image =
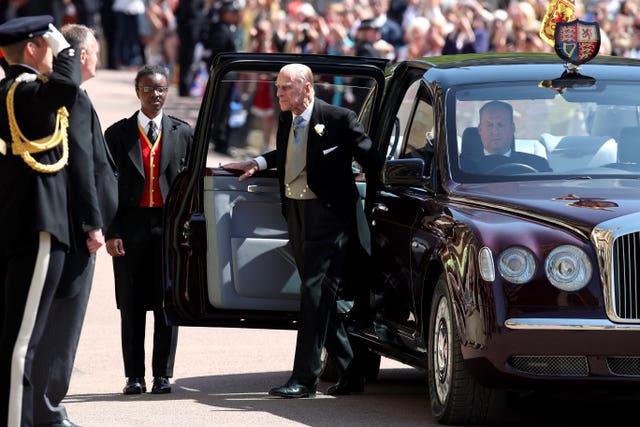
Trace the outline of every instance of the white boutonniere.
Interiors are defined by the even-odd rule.
[[[316,124],[314,127],[315,132],[320,136],[322,136],[324,133],[325,125],[323,124]]]

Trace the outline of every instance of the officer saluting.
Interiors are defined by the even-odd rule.
[[[5,77],[0,84],[0,367],[0,426],[33,426],[31,368],[34,352],[40,340],[50,305],[57,288],[65,256],[70,244],[66,167],[68,156],[67,128],[68,124],[68,108],[75,101],[81,79],[79,57],[55,27],[51,16],[28,16],[14,19],[0,25],[0,47],[9,65]]]

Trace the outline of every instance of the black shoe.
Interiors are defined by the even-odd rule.
[[[129,377],[125,386],[123,390],[123,394],[140,394],[146,392],[146,385],[145,381],[143,377]]]
[[[269,391],[269,395],[287,398],[302,398],[306,397],[315,396],[316,390],[315,386],[313,387],[306,386],[302,384],[296,380],[289,380],[285,385],[278,387],[273,388]]]
[[[50,427],[81,427],[68,419],[65,419],[57,422],[55,422],[50,424]]]
[[[168,378],[164,377],[154,377],[151,393],[158,394],[171,393],[171,386],[169,381]]]
[[[352,393],[364,393],[364,378],[350,374],[345,374],[340,377],[339,382],[327,388],[327,394],[335,396],[342,395],[348,395]]]

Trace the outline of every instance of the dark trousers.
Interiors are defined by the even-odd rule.
[[[170,326],[166,320],[162,307],[162,224],[163,208],[143,208],[138,207],[127,209],[123,214],[123,245],[126,253],[124,257],[114,258],[114,268],[117,292],[117,300],[121,318],[121,337],[125,377],[145,377],[145,328],[147,311],[153,310],[154,318],[154,327],[152,368],[153,376],[172,377],[177,343],[178,327]]]
[[[52,303],[45,331],[35,355],[32,378],[34,391],[34,419],[36,425],[59,422],[67,418],[66,410],[61,403],[68,391],[78,344],[90,294],[95,267],[95,255],[91,255],[82,247],[79,252],[67,255],[58,292]],[[75,290],[72,294],[61,293],[62,288]]]
[[[315,386],[321,371],[321,348],[326,347],[328,352],[333,355],[344,371],[354,357],[343,323],[337,313],[336,298],[344,271],[348,245],[351,234],[350,229],[317,199],[307,200],[289,200],[287,206],[287,219],[290,242],[301,279],[299,325],[293,371],[291,377],[308,386]]]
[[[35,353],[44,332],[50,309],[61,275],[66,254],[66,246],[59,242],[46,231],[27,236],[13,247],[0,247],[0,268],[2,288],[0,294],[1,319],[0,348],[0,426],[12,426],[29,427],[33,425],[33,390],[31,378]]]
[[[130,310],[120,310],[121,316],[121,334],[124,364],[126,377],[145,377],[145,353],[144,344],[145,338],[146,310],[142,309]],[[172,378],[177,342],[178,328],[167,324],[163,310],[153,310],[154,320],[152,364],[152,372],[154,377],[162,376]]]

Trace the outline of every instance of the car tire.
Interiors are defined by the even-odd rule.
[[[340,377],[340,368],[334,358],[329,355],[324,347],[321,356],[322,370],[320,376],[320,380],[327,382],[337,382]],[[380,355],[370,350],[366,350],[364,357],[364,374],[366,383],[372,383],[376,381],[378,377],[380,368],[381,359]]]
[[[488,388],[479,383],[471,374],[465,365],[461,351],[457,325],[455,321],[452,301],[444,275],[441,275],[436,286],[431,303],[428,337],[428,385],[432,414],[440,423],[449,425],[494,424],[500,421],[506,407],[507,394],[506,390]]]

